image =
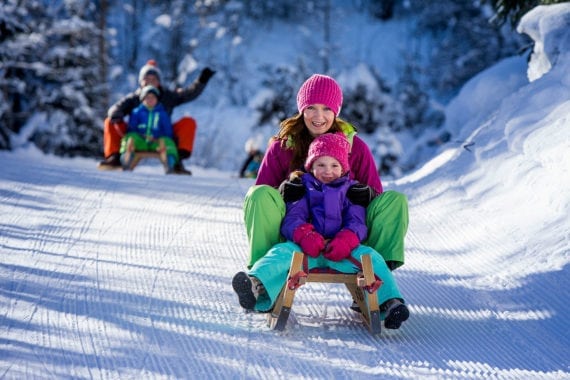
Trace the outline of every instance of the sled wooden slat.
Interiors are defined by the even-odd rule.
[[[277,299],[273,309],[267,316],[268,325],[271,329],[280,330],[284,330],[290,314],[295,294],[299,287],[308,282],[333,283],[342,283],[346,286],[353,298],[361,309],[361,313],[363,320],[372,334],[379,334],[381,331],[381,323],[380,314],[376,291],[371,293],[365,289],[372,286],[375,282],[375,278],[370,255],[367,254],[362,256],[362,263],[363,271],[356,274],[349,274],[333,272],[331,273],[325,272],[311,271],[307,274],[303,272],[303,262],[304,254],[301,252],[295,252],[292,259],[289,274],[289,280],[283,288]]]
[[[167,165],[167,158],[165,145],[163,140],[159,140],[159,146],[158,151],[135,151],[133,157],[129,166],[128,165],[128,170],[132,171],[139,164],[142,159],[149,159],[147,158],[155,159],[159,159],[163,165]]]
[[[363,288],[358,288],[359,291],[366,294],[368,308],[362,309],[361,307],[363,318],[373,334],[380,333],[381,327],[380,314],[377,295],[376,294],[376,290],[373,294],[363,290]],[[371,286],[375,281],[375,276],[374,274],[370,255],[368,254],[362,256],[362,264],[365,282],[366,286]]]
[[[284,286],[277,300],[271,313],[268,314],[268,324],[270,328],[281,331],[285,328],[291,309],[296,289],[290,289],[288,285],[289,280]],[[302,273],[303,259],[303,253],[295,252],[292,259],[289,274],[297,274]],[[300,279],[299,284],[303,284],[306,278]]]
[[[134,156],[129,166],[129,170],[133,170],[140,162],[143,159],[151,158],[155,158],[160,159],[160,154],[157,152],[145,152],[139,151],[134,153]]]

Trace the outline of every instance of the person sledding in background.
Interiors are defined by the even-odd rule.
[[[356,135],[356,130],[352,125],[338,117],[342,106],[343,96],[341,88],[333,78],[325,75],[315,74],[306,80],[299,89],[297,96],[298,114],[283,121],[277,134],[270,143],[263,160],[254,186],[249,189],[244,202],[244,220],[250,248],[247,266],[250,268],[276,244],[283,240],[280,234],[281,222],[285,214],[285,202],[299,199],[304,193],[304,186],[288,180],[291,172],[302,168],[307,157],[309,144],[320,135],[333,132],[342,132],[351,146],[349,157],[350,177],[360,183],[349,187],[348,196],[353,203],[366,207],[366,223],[368,227],[368,239],[362,243],[373,248],[383,256],[389,268],[393,270],[404,264],[404,240],[408,225],[408,203],[405,195],[394,191],[384,191],[374,159],[366,143]]]
[[[195,99],[200,95],[215,72],[207,67],[202,70],[198,78],[187,87],[174,90],[167,89],[161,85],[161,73],[155,61],[150,59],[140,70],[138,79],[140,87],[136,90],[121,99],[109,108],[107,116],[104,122],[104,153],[105,159],[99,163],[98,167],[103,170],[121,168],[120,154],[121,140],[127,129],[127,124],[124,119],[140,104],[140,92],[146,85],[152,85],[160,91],[160,102],[170,117],[174,108]],[[195,119],[186,116],[173,123],[174,140],[177,146],[179,159],[174,168],[174,174],[192,174],[183,165],[181,160],[189,158],[192,152],[197,125]]]
[[[124,168],[129,168],[135,151],[159,151],[162,144],[166,152],[165,173],[170,174],[174,172],[174,168],[179,160],[177,147],[173,139],[174,135],[170,118],[161,103],[159,103],[160,91],[152,85],[147,85],[141,91],[139,97],[141,104],[131,112],[128,125],[127,132],[121,141],[120,158],[122,164]]]
[[[245,149],[247,156],[243,163],[239,173],[240,178],[256,178],[261,163],[263,158],[263,153],[260,147],[262,144],[262,135],[257,135],[248,139],[245,144]]]
[[[267,311],[271,310],[288,277],[291,262],[294,252],[301,251],[307,255],[308,269],[319,268],[328,268],[344,273],[356,273],[362,269],[360,263],[362,254],[370,254],[375,275],[384,282],[377,292],[380,309],[384,314],[384,326],[389,329],[398,329],[409,316],[409,311],[401,295],[394,278],[383,257],[372,248],[360,243],[367,238],[366,211],[362,205],[354,204],[347,198],[348,188],[358,182],[349,178],[350,167],[348,157],[350,146],[343,133],[324,133],[314,139],[309,147],[307,160],[304,166],[308,173],[297,172],[293,173],[294,179],[300,178],[306,194],[299,200],[286,202],[286,213],[280,229],[287,242],[276,244],[261,258],[257,260],[249,272],[237,272],[232,281],[232,285],[242,307],[248,310]]]

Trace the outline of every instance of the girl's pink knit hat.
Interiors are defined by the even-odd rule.
[[[328,107],[338,116],[340,112],[343,100],[342,90],[336,81],[331,77],[319,74],[314,74],[305,81],[299,90],[297,97],[297,104],[299,113],[303,112],[305,108],[314,104],[322,104]]]
[[[310,172],[314,161],[323,156],[329,156],[334,158],[339,161],[343,170],[343,174],[349,171],[350,167],[348,157],[350,149],[350,145],[347,139],[343,133],[339,132],[335,133],[326,133],[315,138],[309,147],[308,156],[305,165],[305,169]]]

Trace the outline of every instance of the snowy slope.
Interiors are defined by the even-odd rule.
[[[164,176],[157,163],[145,162],[132,173],[96,172],[94,160],[46,157],[28,148],[0,155],[0,378],[155,379],[419,378],[448,379],[500,378],[509,379],[570,379],[569,267],[570,255],[570,90],[570,59],[557,59],[557,64],[530,83],[520,79],[521,63],[511,60],[474,79],[468,86],[478,91],[464,91],[447,110],[457,124],[447,126],[461,133],[462,144],[445,146],[438,156],[413,174],[384,186],[409,196],[411,225],[407,237],[407,264],[395,273],[412,314],[401,329],[371,336],[349,306],[352,299],[340,285],[307,284],[299,291],[287,329],[280,333],[267,329],[264,314],[243,313],[229,284],[234,273],[244,268],[247,245],[241,207],[251,180],[233,178],[232,174],[193,167],[193,177]],[[495,98],[468,111],[463,107],[474,94]],[[511,90],[500,94],[492,88],[502,79]]]

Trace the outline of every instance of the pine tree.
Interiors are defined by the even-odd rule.
[[[444,0],[433,2],[422,0],[416,0],[417,6],[414,11],[418,13],[418,36],[430,35],[435,44],[432,49],[429,65],[426,66],[426,72],[430,80],[431,85],[442,99],[447,100],[468,80],[503,57],[515,54],[522,44],[522,39],[517,39],[511,35],[507,39],[505,31],[489,22],[488,10],[478,2]]]
[[[3,96],[11,101],[12,112],[6,115],[7,125],[1,127],[13,136],[17,135],[21,142],[30,141],[45,152],[71,156],[79,155],[92,156],[100,152],[102,144],[101,124],[105,109],[105,79],[100,77],[101,73],[99,46],[100,31],[94,21],[97,12],[92,2],[66,2],[62,4],[54,3],[44,8],[42,2],[30,1],[11,1],[3,7],[4,14],[17,20],[10,25],[11,34],[1,41],[0,48],[3,63],[2,80],[6,90]]]
[[[41,29],[40,15],[46,12],[41,4],[37,3],[31,4],[19,2],[15,0],[9,0],[0,6],[0,149],[11,149],[12,145],[11,140],[20,130],[25,123],[26,119],[31,115],[33,104],[29,98],[30,86],[27,81],[33,77],[34,67],[32,58],[36,56],[35,47],[42,44],[42,36],[37,33],[32,33],[33,29]],[[35,67],[41,69],[39,64]]]
[[[569,0],[486,0],[486,2],[490,3],[496,12],[495,16],[491,20],[499,25],[501,25],[510,20],[511,27],[515,28],[523,15],[538,5],[546,5],[566,2]]]

